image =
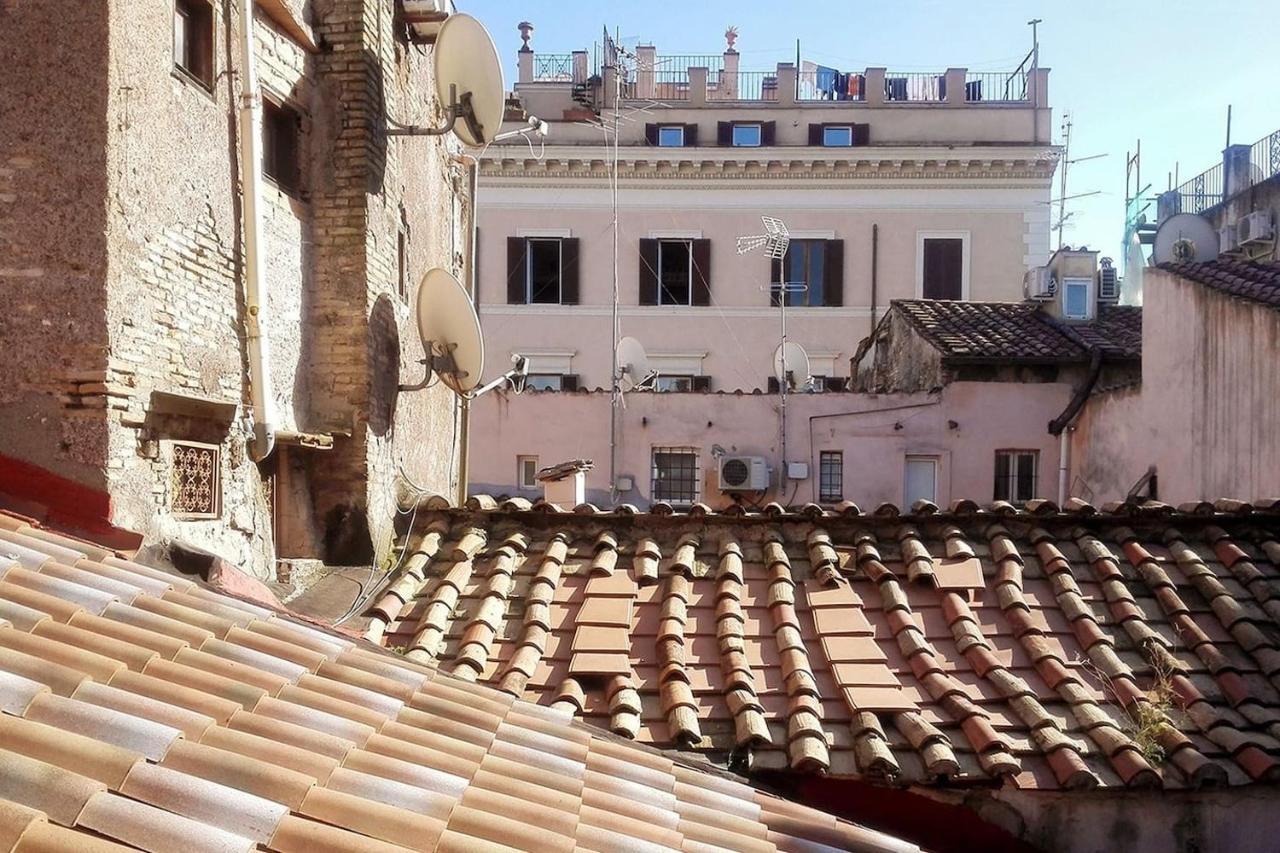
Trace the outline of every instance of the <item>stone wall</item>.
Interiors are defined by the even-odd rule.
[[[434,123],[429,48],[410,46],[394,26],[394,0],[300,0],[289,7],[313,26],[323,49],[309,53],[260,6],[255,17],[259,79],[265,97],[287,104],[302,117],[301,187],[293,193],[264,182],[263,329],[269,344],[271,389],[281,430],[335,434],[332,452],[284,446],[262,464],[252,462],[243,290],[239,96],[240,3],[215,0],[215,81],[211,92],[173,67],[171,8],[144,0],[113,0],[106,15],[79,14],[70,22],[4,8],[5,45],[53,44],[49,51],[9,51],[2,73],[0,138],[1,310],[20,367],[0,379],[0,451],[95,487],[111,496],[110,522],[141,531],[157,547],[174,538],[217,552],[262,576],[270,575],[275,551],[348,563],[386,559],[401,480],[446,493],[457,474],[456,400],[441,387],[402,398],[396,387],[418,375],[421,354],[410,305],[415,279],[437,264],[462,276],[465,170],[450,158],[459,145],[450,137],[398,141],[386,136],[386,118]],[[189,520],[172,514],[174,441],[213,444],[221,470],[222,507],[216,518]],[[274,543],[272,499],[282,524],[286,542]],[[401,294],[402,241],[409,288]]]
[[[55,25],[44,5],[0,0],[0,203],[0,337],[5,369],[0,370],[0,454],[22,459],[96,489],[106,489],[107,432],[104,424],[106,365],[104,294],[100,282],[107,255],[106,114],[108,62],[103,48],[109,19],[104,3],[90,4],[56,18],[56,37],[48,33]]]

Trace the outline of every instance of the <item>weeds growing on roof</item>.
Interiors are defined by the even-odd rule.
[[[1145,693],[1145,701],[1136,702],[1126,709],[1128,716],[1123,727],[1147,762],[1153,765],[1161,765],[1166,757],[1161,738],[1166,730],[1174,728],[1169,715],[1178,704],[1178,698],[1173,688],[1172,678],[1174,673],[1172,659],[1166,654],[1154,653],[1147,655],[1152,671],[1152,685]],[[1083,667],[1101,681],[1109,693],[1118,700],[1119,695],[1114,686],[1112,678],[1089,660],[1079,660]]]

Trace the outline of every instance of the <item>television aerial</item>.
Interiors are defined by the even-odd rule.
[[[466,400],[474,399],[491,390],[509,384],[518,392],[522,390],[528,370],[528,359],[518,354],[513,356],[514,368],[483,387],[479,387],[484,365],[484,347],[479,320],[469,295],[454,275],[442,268],[432,268],[424,277],[419,287],[416,306],[418,329],[425,355],[421,362],[425,367],[424,380],[414,385],[399,385],[399,391],[415,391],[429,387],[434,375],[446,386]]]
[[[616,349],[616,362],[619,374],[618,378],[621,389],[625,391],[643,390],[652,386],[658,374],[656,370],[650,368],[648,356],[644,347],[636,338],[628,336],[620,339]]]
[[[464,13],[454,13],[440,27],[432,54],[436,94],[446,113],[445,123],[438,127],[392,125],[388,135],[425,136],[442,135],[451,131],[466,145],[478,147],[493,142],[498,137],[505,110],[505,88],[501,64],[492,39],[482,24],[475,18]],[[531,128],[544,136],[546,124],[530,121]]]
[[[794,389],[805,386],[809,381],[810,362],[807,353],[803,347],[797,343],[788,341],[779,345],[775,350],[773,359],[774,367],[774,376],[778,380],[780,388]]]
[[[1152,264],[1196,262],[1212,261],[1219,255],[1219,238],[1211,223],[1200,215],[1189,213],[1178,213],[1162,223],[1156,233],[1152,253]]]
[[[761,216],[765,233],[761,235],[739,236],[737,240],[737,254],[744,254],[763,247],[767,256],[776,259],[782,259],[786,253],[790,239],[788,230],[785,224],[777,218],[766,216]]]

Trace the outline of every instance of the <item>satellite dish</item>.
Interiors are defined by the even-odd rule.
[[[475,17],[462,13],[455,13],[447,18],[441,27],[434,49],[434,71],[437,96],[441,103],[448,105],[454,118],[452,128],[461,141],[471,146],[481,146],[493,141],[501,126],[505,108],[505,90],[501,64],[494,44],[486,29]]]
[[[805,384],[809,378],[810,365],[807,353],[801,345],[793,342],[785,342],[776,349],[774,355],[774,374],[782,388],[787,384],[787,376],[791,376],[791,382],[798,386]]]
[[[1152,264],[1194,262],[1213,261],[1219,254],[1219,238],[1211,223],[1200,215],[1188,213],[1181,213],[1173,216],[1160,225],[1155,237],[1152,256]]]
[[[650,372],[649,361],[645,348],[636,338],[628,336],[621,339],[618,343],[616,353],[618,367],[621,373],[621,381],[627,390],[632,390],[643,382]]]
[[[427,272],[419,287],[417,301],[417,320],[419,332],[427,358],[428,378],[433,369],[445,385],[461,395],[469,392],[479,384],[483,371],[484,355],[480,324],[470,297],[457,278],[445,269],[435,268]]]

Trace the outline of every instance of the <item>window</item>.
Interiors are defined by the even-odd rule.
[[[841,451],[821,451],[819,459],[819,503],[836,503],[843,500],[843,457]]]
[[[685,128],[682,124],[672,126],[660,126],[658,129],[658,145],[661,147],[684,147],[685,143]]]
[[[994,499],[1020,503],[1036,497],[1037,486],[1038,451],[1030,450],[1014,450],[1010,451],[997,451],[995,457],[995,474]]]
[[[652,451],[652,476],[651,501],[665,501],[675,504],[691,504],[699,499],[699,479],[698,452],[695,448],[681,447],[655,447]]]
[[[923,456],[909,455],[905,458],[903,507],[908,508],[921,499],[936,503],[937,499],[937,477],[938,459],[934,456]]]
[[[693,279],[693,240],[658,240],[658,271],[659,293],[658,305],[692,305]]]
[[[216,445],[174,442],[172,446],[170,509],[174,516],[186,519],[214,519],[220,517],[221,509],[220,448]]]
[[[736,147],[759,147],[762,143],[762,126],[758,124],[742,124],[734,123],[732,130],[732,145]]]
[[[527,243],[526,264],[526,304],[561,304],[562,257],[562,247],[560,239],[529,239]]]
[[[961,235],[920,235],[918,246],[919,295],[924,299],[957,300],[966,298],[968,257],[967,238]]]
[[[1063,316],[1068,319],[1075,319],[1084,320],[1089,319],[1091,281],[1086,278],[1064,278],[1062,291],[1063,307]]]
[[[838,126],[824,126],[823,131],[822,144],[826,147],[847,147],[853,145],[853,129],[852,125]]]
[[[299,164],[300,160],[301,118],[297,111],[284,105],[264,99],[262,120],[263,148],[263,174],[286,193],[294,194],[301,188]]]
[[[538,456],[519,455],[517,459],[517,473],[519,488],[524,489],[535,489],[539,486],[536,477],[538,469]]]
[[[566,236],[555,236],[553,231],[551,236],[521,236],[508,238],[508,287],[507,300],[509,304],[547,304],[578,305],[578,239]]]
[[[821,306],[825,304],[824,297],[826,246],[828,241],[819,239],[800,239],[790,241],[781,265],[785,275],[783,282],[786,286],[786,307],[809,306]],[[779,305],[779,295],[775,286],[772,304]]]
[[[525,388],[529,390],[548,391],[559,391],[564,390],[564,375],[560,374],[547,374],[530,374],[526,377]]]
[[[214,40],[213,11],[209,0],[174,0],[173,41],[173,56],[175,68],[202,85],[205,89],[213,90]]]
[[[655,382],[655,390],[659,392],[689,392],[693,390],[694,382],[694,377],[691,375],[659,375]]]

